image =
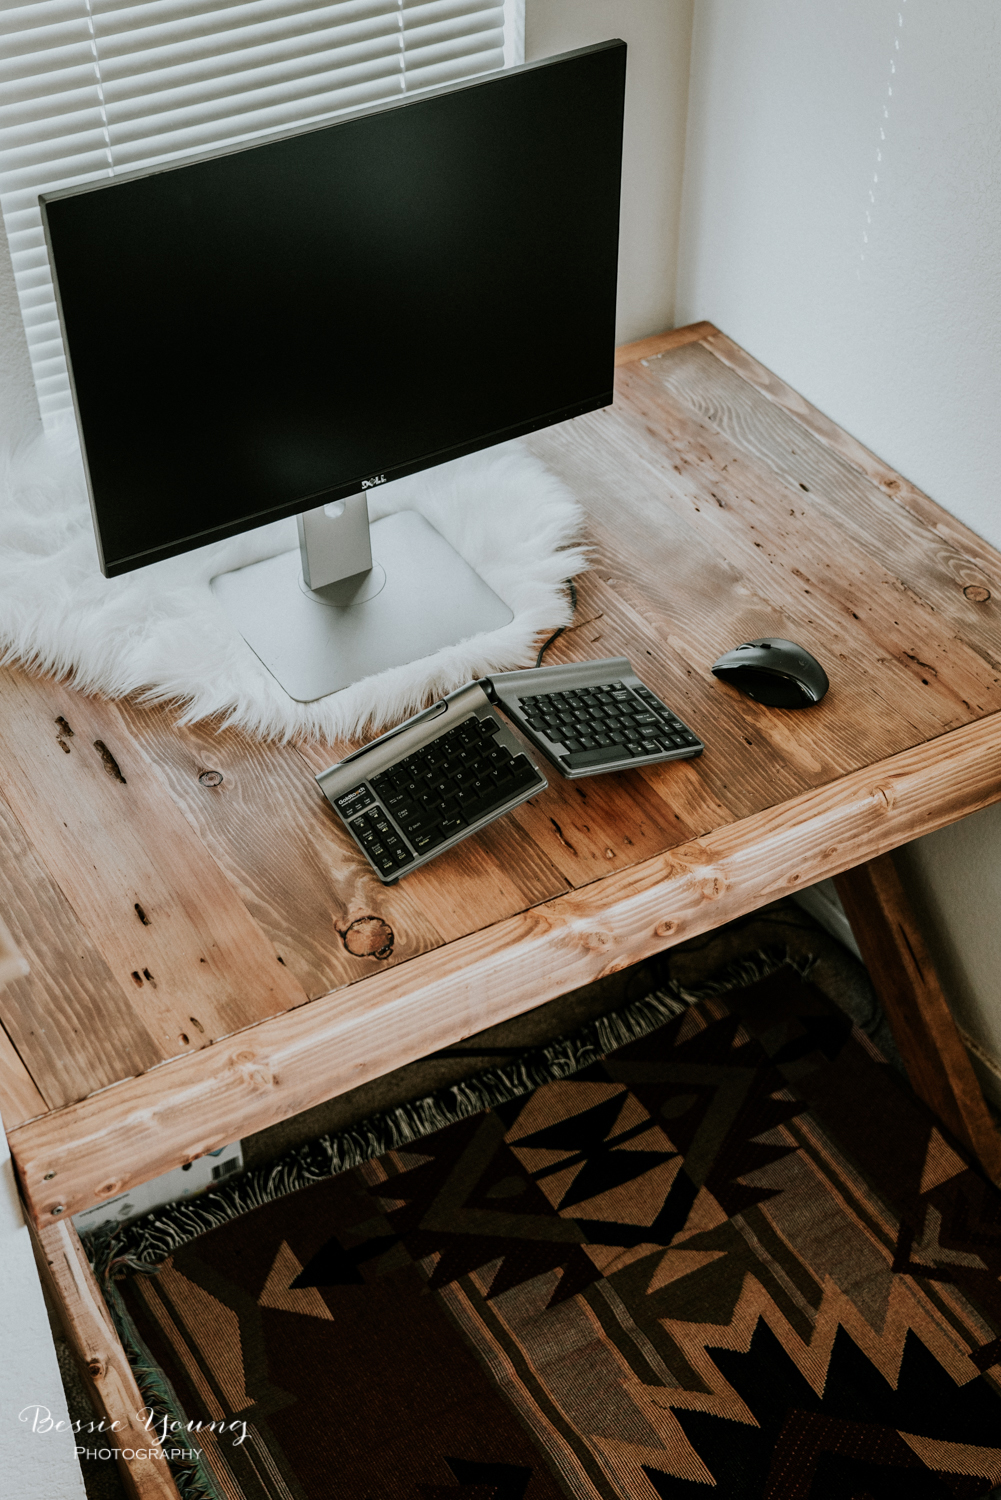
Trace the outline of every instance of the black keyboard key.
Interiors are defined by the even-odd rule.
[[[451,837],[468,826],[466,817],[462,814],[458,814],[451,817],[444,819],[440,825],[440,833],[443,839]]]
[[[416,833],[426,831],[437,826],[443,814],[440,805],[425,810],[419,811],[415,816],[402,825],[405,833],[413,842],[413,837]]]
[[[623,744],[613,744],[595,749],[568,754],[564,758],[569,768],[574,769],[613,763],[627,759],[629,753]]]

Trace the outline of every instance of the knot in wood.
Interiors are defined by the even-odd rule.
[[[395,936],[390,926],[382,919],[372,914],[355,919],[341,934],[342,940],[347,951],[357,957],[373,957],[380,960],[388,958],[392,954],[395,940]]]
[[[991,597],[991,593],[989,589],[981,585],[972,584],[965,587],[963,591],[966,598],[977,603],[986,603]]]
[[[204,770],[198,777],[198,781],[203,787],[210,788],[215,788],[222,784],[224,778],[222,773],[216,770]]]
[[[598,931],[583,933],[581,940],[585,948],[592,951],[606,949],[612,944],[612,938],[609,933]]]
[[[88,1373],[92,1378],[96,1378],[103,1374],[104,1366],[100,1360],[96,1359],[92,1359],[88,1363],[86,1368]]]
[[[664,920],[655,926],[655,936],[660,937],[666,937],[672,934],[675,930],[677,923],[672,920]]]

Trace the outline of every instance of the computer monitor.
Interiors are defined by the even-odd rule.
[[[252,647],[294,698],[308,700],[508,621],[512,613],[424,519],[409,511],[367,525],[366,489],[611,403],[626,45],[613,42],[392,102],[336,121],[40,198],[103,572],[111,577],[291,515],[298,515],[301,549],[218,577],[212,586]]]

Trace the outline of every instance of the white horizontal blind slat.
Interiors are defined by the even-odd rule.
[[[523,0],[187,0],[42,0],[14,5],[0,3],[0,197],[39,399],[45,420],[57,420],[70,410],[69,387],[37,200],[38,194],[317,122],[351,109],[522,61]]]

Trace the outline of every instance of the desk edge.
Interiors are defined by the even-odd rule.
[[[1001,799],[998,759],[1001,742],[1001,714],[994,714],[903,752],[449,944],[279,1015],[19,1127],[9,1137],[32,1217],[43,1228],[236,1138],[276,1123],[415,1059],[775,900],[861,863]]]

